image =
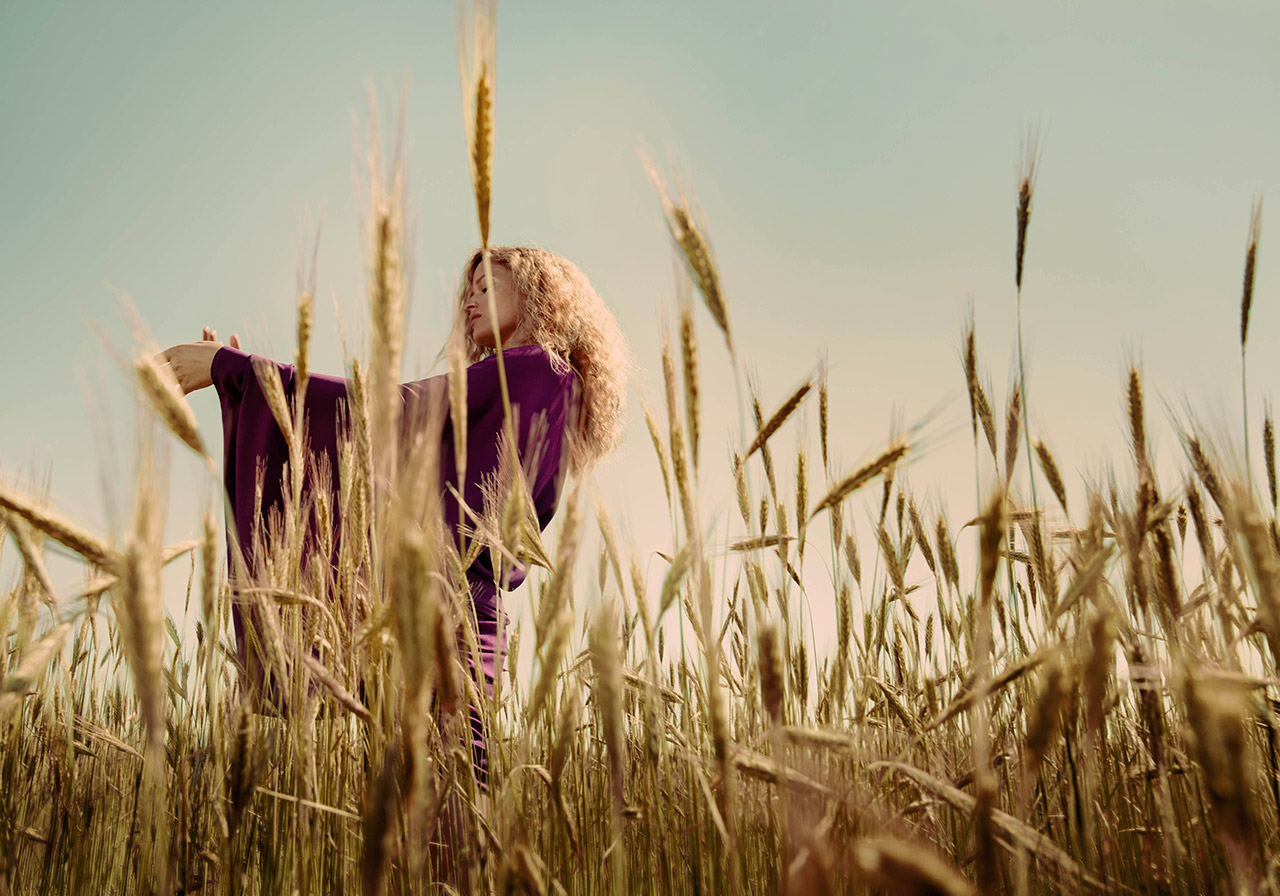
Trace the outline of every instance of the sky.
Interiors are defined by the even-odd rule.
[[[958,343],[970,307],[993,404],[1004,407],[1015,357],[1014,239],[1020,148],[1034,132],[1040,148],[1022,294],[1030,430],[1052,448],[1078,502],[1087,481],[1128,473],[1121,388],[1130,360],[1142,366],[1159,469],[1173,482],[1180,454],[1165,408],[1190,407],[1238,443],[1241,424],[1239,326],[1241,278],[1251,203],[1280,187],[1278,8],[1268,3],[1110,3],[564,2],[546,0],[498,8],[493,242],[537,244],[574,260],[614,311],[637,359],[624,447],[597,472],[595,486],[656,587],[672,531],[638,396],[661,408],[660,334],[675,317],[675,255],[637,151],[644,147],[696,193],[720,267],[736,346],[771,409],[828,358],[833,477],[884,445],[895,422],[925,422],[918,457],[903,473],[929,517],[944,507],[954,526],[975,512],[974,462]],[[462,263],[479,240],[465,151],[452,3],[57,4],[20,1],[0,5],[0,472],[8,482],[46,483],[54,505],[105,534],[127,521],[137,417],[119,357],[130,345],[121,299],[127,296],[160,346],[195,340],[205,324],[262,355],[292,359],[297,266],[320,229],[314,370],[343,373],[339,317],[353,348],[367,342],[361,222],[369,200],[361,188],[373,90],[384,142],[390,145],[403,88],[413,272],[405,380],[431,374]],[[697,309],[704,387],[702,503],[708,521],[736,520],[727,457],[743,442],[728,356],[709,313]],[[1280,370],[1280,268],[1272,262],[1265,204],[1249,345],[1249,404],[1254,443]],[[214,487],[186,448],[170,446],[167,541],[193,537]],[[811,497],[823,494],[814,401],[775,438],[779,477],[789,495],[796,444],[809,446]],[[211,389],[190,396],[205,439],[221,442],[217,395]],[[818,564],[809,604],[821,640],[835,614]],[[185,569],[168,575],[166,607],[181,620]],[[74,563],[55,564],[55,583],[69,591],[81,580]],[[847,513],[870,550],[870,508]],[[13,582],[15,549],[0,558],[0,587]]]

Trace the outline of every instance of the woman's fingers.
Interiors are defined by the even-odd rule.
[[[230,339],[230,347],[239,350],[241,347],[239,339],[237,334],[233,333]]]

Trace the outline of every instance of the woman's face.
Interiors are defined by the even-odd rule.
[[[467,328],[474,342],[483,347],[492,349],[496,347],[484,274],[484,265],[478,263],[474,272],[468,297],[464,300],[463,309]],[[519,294],[511,274],[505,265],[495,262],[491,267],[498,324],[504,348],[508,346],[519,321]]]

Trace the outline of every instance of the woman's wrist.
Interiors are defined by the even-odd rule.
[[[219,345],[210,361],[210,377],[214,386],[220,390],[222,385],[230,381],[242,386],[243,374],[249,363],[249,354],[238,348],[228,345]]]

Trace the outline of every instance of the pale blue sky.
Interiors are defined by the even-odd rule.
[[[738,343],[777,403],[828,350],[837,472],[883,441],[895,408],[909,421],[942,404],[923,461],[908,474],[918,493],[947,503],[953,523],[972,514],[972,461],[956,343],[970,296],[995,403],[1004,403],[1013,345],[1013,233],[1019,138],[1037,124],[1045,137],[1023,284],[1033,428],[1049,442],[1073,482],[1107,458],[1124,465],[1120,387],[1127,355],[1143,359],[1161,457],[1172,461],[1176,446],[1160,416],[1157,393],[1239,426],[1238,346],[1240,279],[1250,203],[1260,193],[1280,197],[1279,10],[1266,3],[539,3],[506,3],[499,9],[494,241],[538,243],[578,262],[616,313],[642,366],[637,383],[657,404],[659,320],[674,304],[670,246],[636,147],[675,151],[700,198],[718,254]],[[203,324],[240,332],[249,351],[291,357],[295,258],[306,242],[305,211],[323,209],[315,370],[341,372],[334,300],[352,336],[360,332],[364,303],[356,169],[367,130],[366,79],[375,82],[389,134],[400,84],[405,83],[415,279],[406,379],[424,374],[443,337],[444,303],[477,236],[461,122],[452,4],[8,4],[0,8],[0,322],[0,476],[52,471],[52,498],[82,520],[108,525],[97,471],[107,429],[121,446],[115,477],[126,472],[134,425],[123,382],[89,323],[126,342],[112,289],[129,294],[161,345],[196,339]],[[649,441],[634,400],[627,446],[599,475],[600,487],[643,548],[664,548],[668,535]],[[708,511],[729,509],[725,456],[735,423],[725,355],[708,315],[699,312],[708,395],[731,396],[707,412],[704,458]],[[1251,341],[1252,420],[1280,377],[1277,273],[1265,209]],[[170,538],[194,532],[205,490],[185,449],[173,448]],[[220,441],[215,393],[192,396],[206,439]]]

